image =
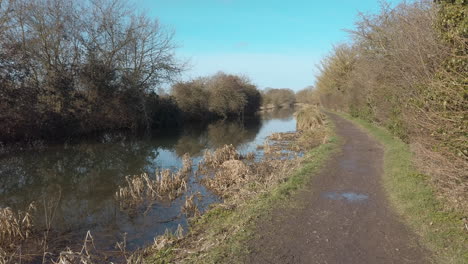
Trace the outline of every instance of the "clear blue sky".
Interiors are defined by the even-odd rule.
[[[379,8],[379,0],[358,0],[354,1],[342,0],[313,1],[309,0],[208,0],[133,0],[138,8],[151,17],[157,17],[162,24],[175,30],[175,39],[178,46],[177,55],[181,58],[190,60],[191,69],[184,73],[184,79],[208,75],[221,71],[246,75],[261,88],[267,87],[301,89],[314,83],[317,63],[330,51],[333,45],[347,40],[347,33],[342,29],[351,29],[359,11],[376,13]]]

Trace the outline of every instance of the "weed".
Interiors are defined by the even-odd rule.
[[[4,208],[0,208],[0,245],[3,247],[10,245],[15,244],[19,241],[22,241],[26,239],[31,235],[32,231],[33,223],[32,214],[36,209],[35,204],[31,203],[28,207],[26,211],[19,211],[15,212],[9,207]]]
[[[164,199],[173,200],[183,194],[187,190],[186,175],[186,169],[183,168],[175,173],[168,169],[160,171],[156,171],[156,178],[151,178],[145,173],[134,176],[127,176],[126,179],[127,186],[119,186],[119,190],[116,192],[115,197],[119,202],[122,209],[134,208],[146,202],[153,201],[157,199]]]

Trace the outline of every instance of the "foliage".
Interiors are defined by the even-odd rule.
[[[466,140],[468,104],[467,99],[468,70],[467,37],[468,6],[465,1],[442,1],[435,3],[428,1],[418,1],[409,3],[405,2],[393,8],[386,4],[382,5],[381,13],[374,15],[361,15],[354,30],[349,31],[354,40],[350,43],[337,46],[331,54],[324,59],[315,85],[318,101],[327,108],[346,111],[353,116],[380,123],[404,141],[419,146],[413,149],[417,152],[416,159],[430,161],[431,165],[419,163],[422,170],[431,175],[441,194],[449,198],[450,206],[468,210],[467,203],[466,187],[468,180],[465,167],[468,160],[468,144]],[[442,163],[437,157],[442,155],[447,159]]]
[[[288,107],[292,106],[295,102],[295,96],[294,92],[290,89],[282,89],[268,88],[263,92],[262,97],[262,104],[265,106],[271,106],[275,108],[282,107]]]
[[[316,89],[312,86],[309,86],[295,93],[295,100],[297,103],[306,104],[316,104],[318,100],[315,98],[316,94],[314,93],[314,89]]]
[[[227,74],[220,72],[212,76],[200,78],[186,82],[181,82],[177,83],[172,86],[172,93],[178,105],[187,119],[201,120],[220,117],[224,118],[232,117],[251,116],[255,114],[259,107],[260,103],[260,93],[255,86],[247,78],[239,76]]]
[[[168,123],[167,119],[156,106],[168,103],[154,93],[160,84],[171,80],[182,70],[183,65],[176,61],[173,52],[172,33],[164,29],[158,22],[140,14],[119,0],[84,1],[58,0],[43,1],[9,0],[2,0],[0,6],[0,92],[2,99],[0,103],[0,120],[1,140],[19,140],[34,137],[57,137],[108,129],[163,126]]]
[[[412,154],[408,146],[401,141],[395,138],[391,133],[364,120],[343,116],[357,123],[383,144],[385,149],[384,160],[384,185],[389,194],[390,200],[392,204],[404,217],[412,228],[422,237],[422,241],[428,248],[437,253],[438,263],[466,263],[468,256],[466,229],[466,223],[463,219],[463,214],[458,212],[445,210],[442,202],[436,199],[433,188],[428,184],[427,177],[416,170],[411,163],[411,158]]]

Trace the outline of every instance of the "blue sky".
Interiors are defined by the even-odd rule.
[[[175,40],[179,47],[176,52],[179,58],[190,60],[191,69],[184,73],[183,79],[209,75],[221,71],[248,76],[259,87],[289,88],[299,90],[314,83],[317,63],[331,50],[333,45],[348,40],[347,33],[342,30],[353,28],[358,11],[376,13],[379,8],[379,0],[342,1],[334,0],[317,1],[279,0],[134,0],[138,9],[142,10],[151,17],[157,17],[164,26],[174,29],[176,33]]]

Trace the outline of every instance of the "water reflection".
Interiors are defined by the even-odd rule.
[[[156,203],[144,214],[133,215],[120,211],[114,200],[114,194],[118,187],[124,183],[125,176],[139,174],[145,172],[153,173],[157,168],[180,168],[182,154],[189,153],[197,162],[205,149],[213,149],[226,144],[232,144],[240,149],[251,151],[271,133],[295,130],[295,123],[289,110],[289,118],[284,111],[275,113],[270,113],[259,118],[242,122],[236,121],[221,121],[205,125],[190,125],[180,130],[144,137],[136,137],[126,133],[109,133],[98,137],[65,144],[47,146],[35,151],[12,153],[0,156],[0,206],[9,206],[20,209],[25,207],[32,201],[42,202],[45,197],[59,201],[55,218],[55,228],[68,233],[80,242],[88,228],[93,231],[98,244],[105,248],[111,248],[124,232],[128,233],[127,239],[130,249],[152,241],[155,235],[163,233],[166,228],[176,228],[178,224],[185,224],[186,219],[180,215],[179,208],[186,197],[181,197],[171,204]],[[205,196],[200,206],[202,210],[218,198],[206,191],[195,179],[190,179],[189,193],[201,192]]]
[[[272,119],[287,120],[291,119],[292,116],[296,110],[297,109],[285,107],[287,108],[276,108],[262,113],[263,119],[267,120]]]

